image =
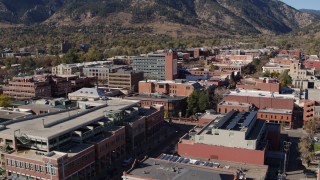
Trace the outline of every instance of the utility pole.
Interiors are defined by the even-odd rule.
[[[287,153],[290,149],[291,142],[287,141],[282,142],[284,143],[284,148],[283,146],[284,150],[284,154],[285,152],[284,157],[283,173],[284,178],[286,176],[286,172],[287,160]]]

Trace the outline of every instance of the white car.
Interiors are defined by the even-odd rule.
[[[313,140],[316,142],[320,142],[320,138],[317,137],[313,137]]]

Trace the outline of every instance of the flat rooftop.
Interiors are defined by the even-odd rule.
[[[32,113],[16,111],[4,110],[0,110],[0,123],[4,122],[5,121],[12,120],[16,118],[30,116],[32,115]]]
[[[257,113],[255,112],[243,112],[235,111],[231,111],[228,113],[223,117],[216,123],[212,126],[212,128],[217,129],[221,129],[239,131],[246,131],[252,122],[253,123]],[[207,126],[205,129],[208,128]],[[211,128],[210,125],[209,128]]]
[[[205,167],[172,162],[158,159],[149,158],[141,163],[139,168],[134,168],[131,172],[127,173],[127,176],[140,177],[147,179],[163,179],[186,180],[193,180],[197,179],[206,180],[233,180],[234,176],[233,171],[222,170],[209,167]]]
[[[238,106],[245,107],[249,107],[252,106],[248,103],[244,103],[234,102],[227,101],[223,101],[219,103],[219,105],[230,106]]]
[[[202,114],[199,118],[200,119],[210,119],[213,120],[221,117],[224,115],[219,114],[206,113]]]
[[[3,135],[14,136],[14,131],[20,129],[20,132],[25,134],[29,137],[40,139],[44,139],[44,140],[53,138],[61,135],[68,132],[73,131],[91,123],[96,122],[99,117],[103,118],[105,111],[125,109],[126,108],[136,105],[139,101],[125,100],[117,98],[113,98],[107,101],[106,106],[99,109],[93,111],[87,110],[78,109],[60,113],[32,119],[14,123],[8,124],[4,130],[0,130],[0,136]],[[45,128],[43,125],[43,118],[44,120],[44,124],[57,123],[57,124],[50,127]],[[70,119],[59,123],[60,119],[70,117]],[[72,118],[79,113],[84,113],[86,114]],[[89,113],[85,113],[87,111]]]
[[[189,81],[185,79],[181,79],[179,80],[167,80],[163,81],[155,80],[148,80],[147,82],[153,82],[153,83],[162,84],[180,84],[191,85],[197,83],[196,81]],[[144,79],[143,81],[139,81],[142,82],[146,82],[146,81]]]
[[[175,96],[165,95],[161,94],[163,95],[159,95],[151,94],[152,95],[146,94],[136,94],[136,95],[125,97],[125,99],[140,100],[174,100],[172,101],[178,100],[182,100],[188,98],[184,96]]]
[[[51,153],[43,152],[44,151],[31,150],[33,149],[15,151],[10,154],[11,155],[18,157],[22,157],[27,159],[39,161],[43,161],[43,158],[48,158],[57,159],[66,155],[68,155],[68,157],[71,157],[89,148],[94,145],[88,144],[84,144],[72,143],[57,150],[53,151]]]
[[[242,96],[259,97],[271,98],[288,99],[295,99],[294,95],[292,94],[285,94],[273,93],[268,91],[264,91],[248,90],[238,90],[234,91],[229,91],[224,94],[226,96],[231,95],[238,96]]]
[[[263,179],[267,175],[268,167],[267,165],[260,165],[243,163],[227,161],[220,160],[214,159],[210,159],[210,161],[207,160],[209,159],[192,159],[187,157],[183,157],[183,160],[190,160],[188,164],[187,162],[186,165],[190,164],[191,166],[195,166],[201,168],[207,168],[208,166],[207,167],[202,165],[202,163],[209,162],[216,164],[214,165],[219,165],[219,167],[217,168],[213,168],[214,170],[220,172],[218,171],[225,172],[223,171],[235,172],[239,169],[241,169],[241,168],[246,170],[245,172],[247,179]],[[163,161],[168,161],[169,163],[176,164],[179,166],[181,164],[185,164],[185,163],[177,161],[173,162],[167,159],[162,159],[165,154],[163,154],[157,157]],[[195,165],[196,161],[201,162],[203,162],[199,165]],[[212,180],[216,180],[213,177]],[[169,156],[169,154],[166,155]]]

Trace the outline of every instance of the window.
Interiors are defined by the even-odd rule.
[[[20,167],[20,161],[16,161],[16,165],[15,163],[16,167]]]
[[[7,165],[11,165],[11,160],[7,159]]]
[[[190,89],[189,85],[187,88],[186,86],[186,90],[190,90]]]
[[[39,172],[40,170],[40,169],[39,165],[35,165],[35,170]]]

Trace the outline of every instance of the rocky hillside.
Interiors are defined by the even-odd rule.
[[[260,33],[287,33],[295,29],[307,26],[317,20],[313,15],[299,11],[277,0],[0,0],[0,22],[4,23],[21,24],[47,23],[61,25],[71,25],[99,23],[104,24],[118,24],[124,26],[150,26],[157,32],[167,32],[171,30],[182,31],[187,29],[194,33],[201,32],[237,34]]]
[[[306,9],[300,9],[301,12],[303,12],[315,15],[320,17],[320,10],[316,10]]]

